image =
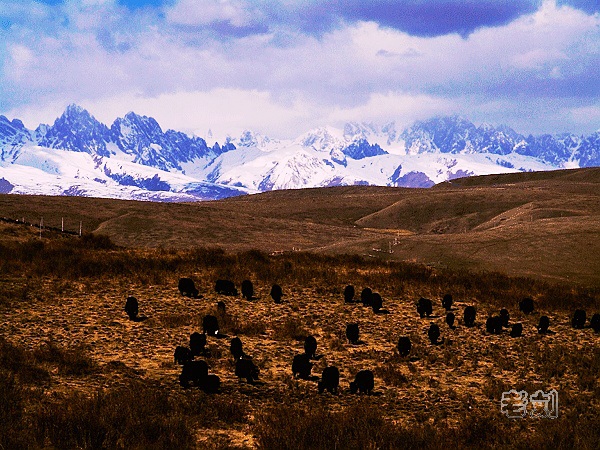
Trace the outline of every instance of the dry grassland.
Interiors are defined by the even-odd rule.
[[[497,180],[479,181],[482,185],[440,187],[427,191],[356,188],[283,192],[197,205],[144,204],[94,199],[0,198],[3,217],[44,215],[44,223],[59,222],[62,214],[74,223],[85,219],[97,233],[77,237],[45,229],[41,241],[36,228],[0,222],[0,448],[450,448],[597,448],[600,441],[600,335],[589,328],[574,330],[569,322],[575,308],[585,308],[589,317],[600,310],[598,234],[597,178],[584,171],[547,179],[506,180],[501,195]],[[218,314],[224,338],[208,338],[206,363],[221,380],[221,393],[208,395],[195,388],[183,390],[177,381],[181,368],[172,361],[175,345],[188,345],[190,333],[201,330],[204,314]],[[512,389],[559,391],[559,418],[508,419],[500,410],[501,393]],[[310,334],[317,338],[319,359],[312,370],[316,376],[329,364],[340,368],[340,394],[318,394],[316,382],[293,379],[290,366],[294,355],[303,352],[303,338]],[[245,350],[260,369],[260,384],[252,385],[237,379],[228,343],[233,336],[241,337]],[[390,314],[377,314],[360,304],[344,304],[343,291],[347,284],[379,291]],[[505,306],[514,322],[524,323],[523,338],[487,334],[484,321]],[[253,280],[257,298],[251,301],[214,293],[216,279]],[[374,370],[375,395],[351,395],[348,384],[360,369]],[[458,326],[453,331],[445,323],[441,297],[451,292]],[[203,299],[182,297],[176,283],[183,276],[193,278]],[[131,322],[122,309],[129,295],[138,298],[144,321]],[[392,255],[368,251],[389,241],[398,229],[405,230]],[[420,319],[415,304],[421,296],[434,302],[434,316]],[[350,322],[359,323],[361,345],[350,345],[345,338],[345,326]],[[414,345],[409,357],[400,357],[395,347],[400,335],[408,335]],[[428,343],[427,331],[431,322],[439,324],[445,343],[437,346]],[[250,248],[289,250],[292,246],[322,248],[317,252],[289,252],[274,256]],[[461,319],[466,305],[477,307],[476,327],[466,328]],[[533,297],[537,308],[530,316],[519,312],[517,304],[524,297]],[[284,303],[275,305],[268,294],[273,283],[283,286]],[[541,315],[548,315],[554,334],[540,335],[536,327]],[[216,313],[217,301],[226,302],[226,315]]]

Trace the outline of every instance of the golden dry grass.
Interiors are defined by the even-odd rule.
[[[379,188],[347,188],[274,193],[207,204],[172,205],[88,199],[1,196],[3,216],[43,212],[46,224],[67,210],[74,221],[83,206],[89,221],[105,233],[118,225],[128,232],[127,247],[117,247],[100,235],[79,237],[44,231],[41,241],[35,228],[0,222],[0,404],[0,432],[0,447],[15,448],[332,448],[335,442],[343,448],[445,448],[449,446],[480,448],[596,448],[600,438],[600,336],[590,329],[572,330],[569,317],[577,307],[600,313],[599,279],[586,268],[598,263],[594,223],[598,212],[589,172],[583,170],[574,181],[572,171],[549,179],[524,181],[545,184],[536,202],[548,201],[577,213],[559,218],[546,207],[533,221],[519,220],[535,209],[529,200],[538,190],[503,186],[528,193],[517,201],[500,202],[468,212],[455,211],[466,194],[490,202],[498,186],[465,188],[441,187],[426,192]],[[221,394],[210,395],[178,386],[179,367],[173,363],[174,347],[187,344],[191,332],[200,331],[203,315],[216,312],[216,302],[225,301],[228,313],[219,317],[224,334],[240,337],[261,372],[259,385],[250,385],[235,378],[228,339],[209,338],[207,362],[222,383]],[[512,389],[559,391],[559,419],[509,419],[499,412],[502,392]],[[341,394],[317,394],[316,382],[293,379],[290,366],[294,355],[302,352],[303,336],[315,335],[321,357],[312,371],[317,376],[326,365],[336,365],[341,371]],[[390,314],[378,315],[359,304],[344,304],[342,292],[347,283],[379,291]],[[524,323],[523,338],[486,334],[485,319],[503,307],[510,309],[511,321]],[[218,295],[213,290],[215,280],[232,279],[238,287],[244,278],[254,281],[256,301]],[[348,384],[361,368],[375,371],[375,396],[349,395]],[[468,233],[423,229],[440,223],[439,205],[448,205],[441,217],[470,214]],[[277,249],[279,245],[292,245],[296,238],[326,249],[319,253],[291,252],[273,256],[246,248]],[[392,255],[360,256],[375,245],[384,245],[400,227],[413,230],[403,234]],[[440,300],[448,292],[454,294],[458,328],[447,328]],[[179,295],[176,283],[181,276],[192,276],[204,299],[192,299]],[[131,322],[122,309],[128,295],[137,296],[145,321]],[[434,317],[420,320],[414,304],[422,295],[434,301]],[[410,212],[411,196],[432,203],[406,224],[400,211]],[[345,340],[345,325],[358,322],[363,343],[354,347]],[[462,312],[466,305],[476,305],[479,314],[474,329],[462,326]],[[409,335],[414,345],[409,357],[401,358],[395,349],[399,335]],[[431,321],[440,324],[444,345],[430,345],[426,334]],[[537,310],[527,317],[518,311],[517,302],[527,295],[535,298]],[[268,295],[273,282],[283,286],[285,302],[276,306]],[[552,335],[538,335],[536,326],[542,314],[550,316]],[[398,262],[393,258],[429,262],[429,265]],[[244,214],[250,224],[229,223]],[[196,247],[202,244],[223,244],[225,249]],[[354,225],[368,220],[369,231]],[[233,230],[248,233],[242,239]]]
[[[593,168],[551,172],[498,175],[457,180],[428,189],[407,189],[361,186],[272,192],[211,202],[187,204],[163,204],[83,198],[0,195],[0,215],[39,224],[41,216],[47,226],[60,227],[63,216],[67,229],[78,232],[81,220],[84,232],[104,233],[119,245],[135,248],[152,247],[183,249],[198,246],[218,246],[229,251],[257,249],[267,252],[301,250],[333,254],[354,253],[390,260],[406,260],[446,267],[498,271],[518,276],[530,276],[600,287],[600,170]],[[374,247],[384,252],[372,252]]]

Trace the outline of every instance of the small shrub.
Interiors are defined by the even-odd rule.
[[[44,345],[32,352],[37,361],[58,365],[59,373],[66,375],[86,375],[94,373],[97,367],[92,359],[83,347],[65,348],[60,347],[52,341],[47,341]]]
[[[99,391],[90,398],[80,393],[75,393],[59,398],[50,399],[38,411],[34,419],[41,435],[57,448],[72,448],[93,449],[100,448],[145,449],[186,449],[194,447],[193,436],[188,419],[172,401],[164,390],[139,384],[132,384],[126,387],[105,392]]]
[[[283,323],[279,324],[274,327],[275,332],[274,334],[274,338],[280,340],[292,339],[298,341],[303,341],[310,333],[306,330],[298,319],[292,318],[287,318]]]

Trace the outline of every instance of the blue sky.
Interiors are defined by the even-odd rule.
[[[401,127],[435,115],[460,114],[478,123],[506,124],[523,133],[564,132],[588,133],[600,129],[600,2],[585,0],[373,0],[369,2],[354,0],[1,0],[0,5],[0,114],[22,119],[29,128],[54,121],[69,103],[79,103],[107,125],[130,110],[155,117],[163,127],[204,135],[210,128],[215,136],[234,135],[247,128],[276,138],[292,138],[319,125],[341,126],[345,121],[396,122]]]

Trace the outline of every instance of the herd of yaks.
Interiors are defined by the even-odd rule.
[[[196,357],[206,356],[207,336],[224,337],[219,332],[218,318],[213,315],[206,315],[203,319],[203,333],[191,333],[188,347],[176,346],[173,360],[183,368],[178,380],[183,388],[193,385],[209,393],[218,393],[220,388],[220,380],[217,375],[209,374],[208,363]],[[337,395],[339,384],[339,368],[332,366],[325,367],[320,378],[311,376],[312,360],[318,360],[322,355],[316,355],[317,342],[313,335],[306,337],[304,344],[304,353],[295,356],[292,363],[292,373],[294,377],[306,380],[318,380],[318,392],[326,391]],[[249,383],[254,384],[258,381],[259,369],[253,362],[251,357],[244,352],[242,342],[239,337],[234,337],[230,344],[230,351],[235,363],[235,375],[240,379],[244,379]],[[355,300],[355,288],[349,284],[344,290],[344,303],[360,303],[371,308],[375,314],[386,314],[390,312],[382,308],[382,296],[368,288],[363,289],[360,295],[360,300]],[[374,376],[372,370],[361,370],[356,375],[354,381],[350,383],[350,392],[370,394],[374,388]],[[486,331],[491,334],[500,334],[504,328],[509,328],[510,314],[504,307],[498,315],[490,316],[486,322]],[[178,286],[181,295],[202,299],[191,278],[180,278]],[[132,321],[141,321],[146,318],[139,315],[139,305],[136,297],[127,297],[124,310]],[[441,303],[446,312],[446,322],[451,329],[455,329],[455,315],[453,311],[453,299],[451,294],[446,294],[442,299]],[[238,292],[233,282],[228,280],[217,280],[215,290],[218,294],[237,296]],[[433,316],[433,302],[426,298],[420,298],[416,304],[417,312],[421,318]],[[577,308],[572,317],[571,324],[574,329],[586,329],[586,311]],[[359,327],[357,323],[349,323],[346,328],[346,336],[349,342],[354,345],[359,344]],[[399,336],[397,349],[401,357],[407,357],[411,350],[411,339],[407,336]],[[475,327],[476,311],[475,306],[467,306],[463,312],[463,322],[466,327]],[[445,340],[440,338],[440,327],[432,322],[427,334],[432,345],[441,345]],[[244,280],[241,285],[242,296],[248,300],[255,299],[252,281]],[[535,309],[533,298],[525,298],[519,302],[519,310],[527,315],[532,313]],[[551,334],[549,317],[542,315],[537,328],[539,334]],[[283,292],[281,286],[274,284],[269,294],[275,303],[281,303]],[[523,327],[522,323],[513,323],[509,335],[514,338],[522,337]],[[600,333],[600,313],[596,313],[591,318],[589,326],[596,333]],[[221,314],[225,314],[225,304],[220,301],[216,307]]]

